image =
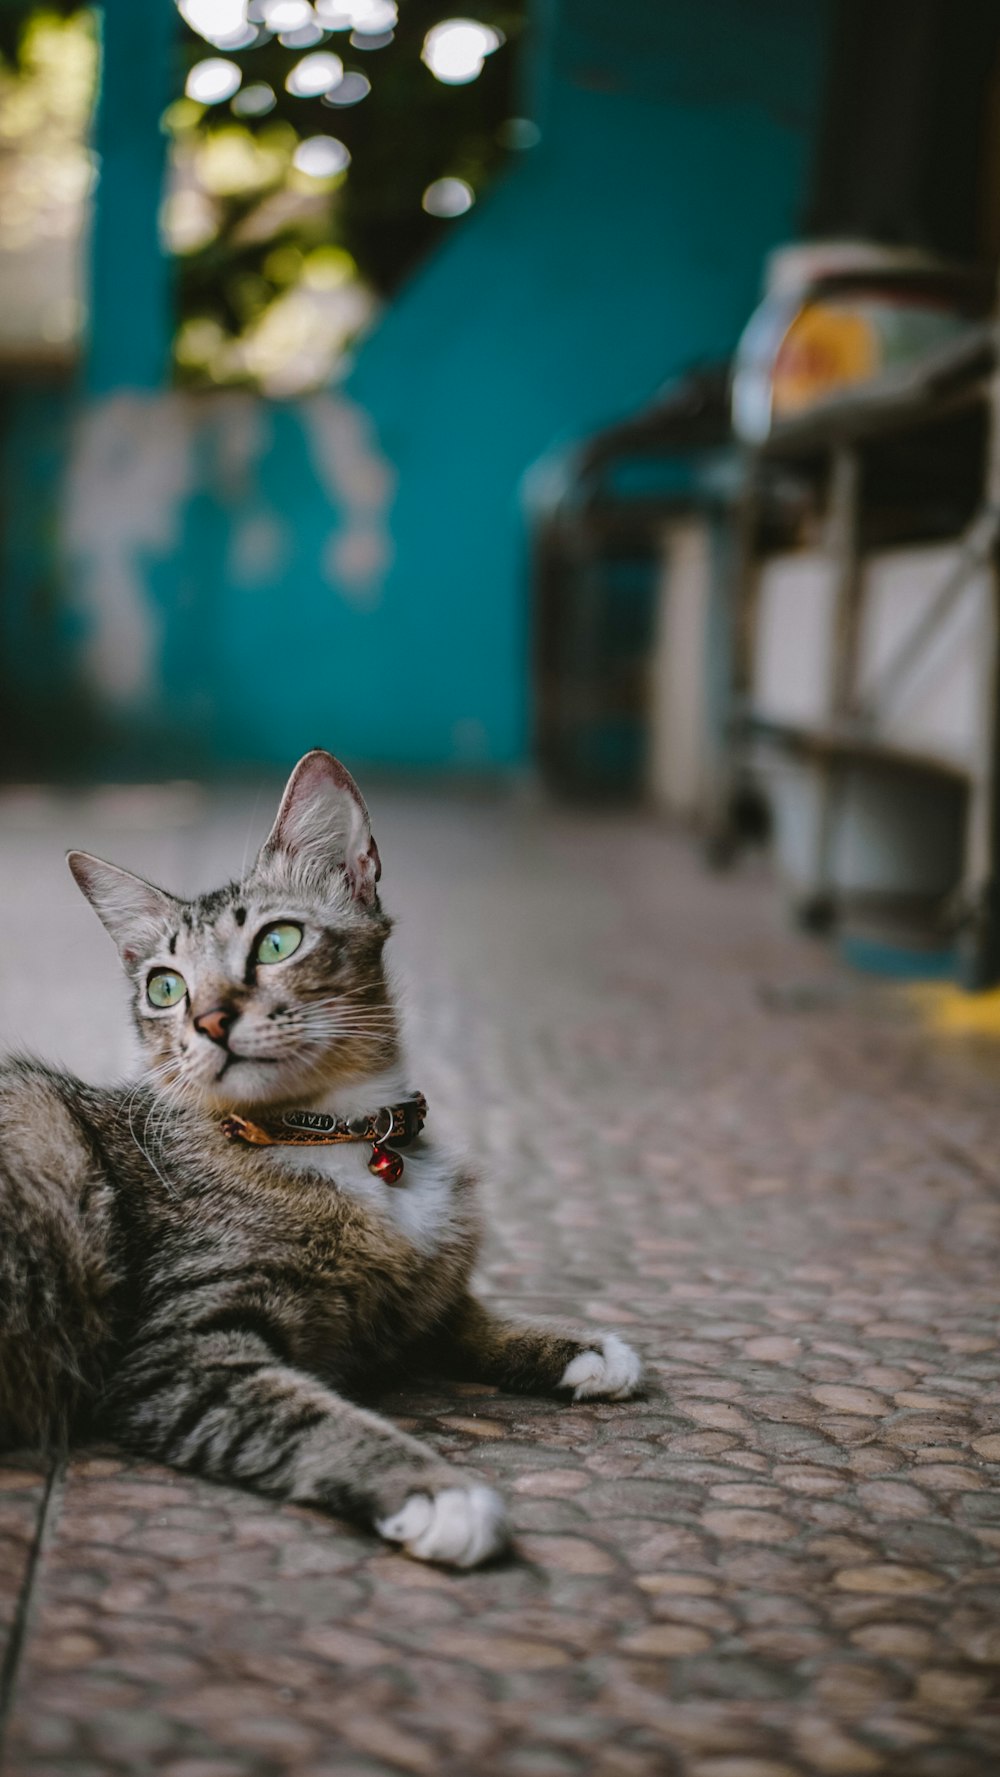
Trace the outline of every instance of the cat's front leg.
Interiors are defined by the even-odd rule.
[[[448,1374],[491,1383],[515,1393],[570,1393],[573,1399],[626,1399],[638,1392],[642,1383],[642,1365],[638,1354],[614,1333],[604,1332],[585,1337],[546,1325],[524,1323],[499,1316],[469,1295],[453,1310],[435,1340],[431,1360]]]
[[[475,1474],[452,1466],[385,1419],[350,1402],[309,1375],[279,1361],[264,1339],[242,1331],[156,1342],[135,1355],[117,1379],[99,1428],[139,1451],[182,1469],[358,1519],[416,1558],[463,1568],[474,1566],[501,1552],[510,1538],[504,1501]]]

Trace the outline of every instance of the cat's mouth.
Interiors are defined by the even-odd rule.
[[[366,1076],[374,1068],[371,1058],[351,1044],[331,1044],[328,1039],[323,1046],[298,1043],[286,1049],[279,1044],[261,1052],[219,1045],[205,1046],[188,1057],[181,1088],[206,1106],[230,1110],[278,1102],[308,1102],[331,1087]]]
[[[280,1065],[281,1057],[264,1055],[248,1055],[230,1050],[226,1050],[221,1068],[215,1076],[215,1084],[219,1083],[234,1064],[245,1063],[256,1065]]]

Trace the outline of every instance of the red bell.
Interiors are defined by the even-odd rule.
[[[389,1185],[397,1184],[405,1168],[403,1158],[391,1148],[375,1143],[372,1147],[371,1155],[368,1164],[369,1170]]]

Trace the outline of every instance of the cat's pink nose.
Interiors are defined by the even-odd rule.
[[[210,1038],[214,1042],[224,1045],[228,1030],[233,1021],[234,1015],[229,1007],[219,1006],[195,1017],[193,1021],[196,1029]]]

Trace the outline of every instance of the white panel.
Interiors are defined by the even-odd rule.
[[[984,645],[988,630],[991,577],[988,569],[978,569],[959,593],[918,658],[876,717],[877,732],[897,745],[971,768],[976,762],[983,719]],[[870,558],[865,566],[859,644],[859,686],[862,696],[869,692],[936,598],[958,560],[958,550],[951,544],[887,552]]]
[[[761,569],[758,582],[758,606],[754,640],[752,702],[755,712],[771,720],[802,726],[827,725],[831,711],[836,597],[835,569],[829,557],[821,552],[804,552],[768,557]]]
[[[769,795],[775,827],[776,857],[783,880],[797,897],[825,887],[836,893],[898,896],[943,895],[956,884],[962,868],[962,803],[959,788],[953,781],[880,772],[858,766],[848,772],[834,793],[830,855],[826,880],[822,877],[820,843],[822,830],[823,770],[814,764],[773,753],[763,756],[759,772]]]
[[[796,895],[807,894],[820,886],[820,844],[822,828],[821,779],[816,769],[808,763],[788,757],[765,742],[755,753],[757,775],[767,794],[774,828],[774,849],[779,871],[789,889]]]

